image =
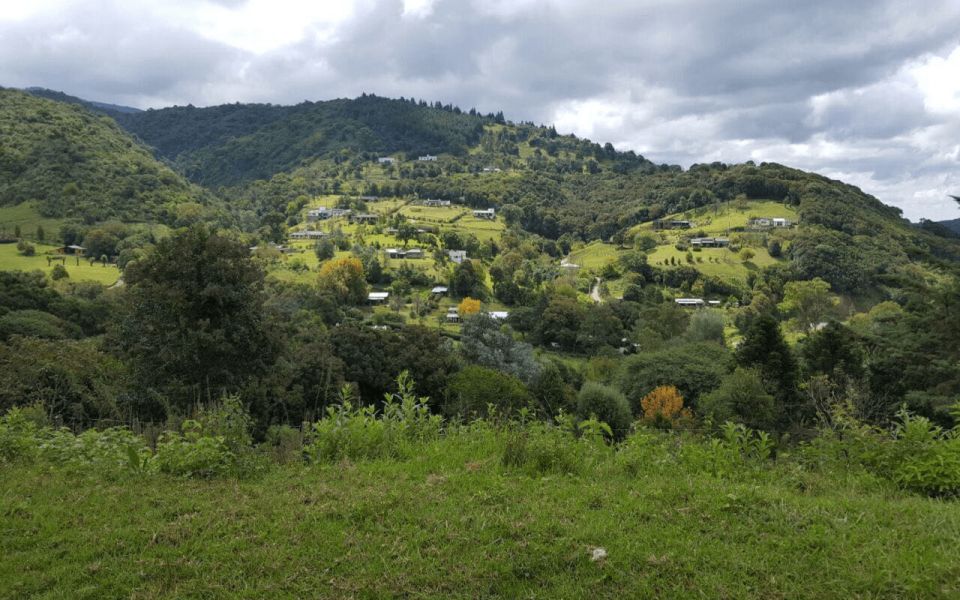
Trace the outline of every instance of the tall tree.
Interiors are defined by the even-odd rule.
[[[213,397],[223,390],[238,390],[251,379],[265,372],[274,360],[278,346],[266,327],[264,307],[264,273],[250,257],[246,245],[218,234],[202,226],[197,226],[159,242],[152,253],[129,265],[124,276],[127,287],[124,310],[112,337],[119,351],[130,360],[139,383],[164,395],[173,406],[183,409],[195,402]]]
[[[808,416],[800,399],[797,388],[798,368],[796,360],[781,331],[779,323],[770,315],[761,315],[751,324],[736,352],[736,360],[741,367],[757,367],[768,389],[774,396],[778,404],[778,424],[783,428]]]

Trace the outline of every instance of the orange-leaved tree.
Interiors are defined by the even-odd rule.
[[[671,427],[679,420],[692,418],[692,413],[688,408],[684,408],[682,396],[676,387],[671,385],[658,386],[641,400],[641,406],[643,410],[643,421],[658,426]]]
[[[480,313],[481,301],[477,299],[474,299],[468,296],[461,301],[458,307],[458,313],[461,318],[470,315]]]

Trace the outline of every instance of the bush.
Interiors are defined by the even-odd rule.
[[[624,395],[614,388],[594,382],[588,382],[583,385],[577,397],[577,414],[586,419],[593,416],[610,427],[613,437],[617,439],[623,439],[629,431],[632,421],[632,417],[629,405]]]
[[[515,377],[488,368],[477,366],[467,366],[450,379],[447,389],[444,411],[447,416],[460,416],[465,418],[474,416],[487,417],[493,414],[506,415],[515,413],[521,409],[533,406],[533,399],[521,381]]]
[[[55,281],[67,278],[69,278],[69,273],[63,264],[58,264],[53,266],[51,273],[51,278]]]
[[[640,400],[659,385],[675,385],[692,409],[697,410],[697,399],[717,387],[727,373],[731,359],[729,351],[717,343],[699,342],[672,346],[656,351],[644,352],[629,356],[622,361],[617,378],[618,386],[628,398],[635,415],[643,414]]]
[[[39,444],[41,430],[48,425],[46,414],[41,405],[35,404],[30,406],[12,408],[0,420],[0,462],[8,462],[16,460],[28,460],[34,457]]]
[[[224,436],[208,435],[200,422],[190,419],[181,424],[182,433],[170,432],[162,434],[158,442],[154,460],[159,472],[188,477],[211,477],[230,473],[234,468],[236,457],[229,447]]]
[[[659,386],[653,390],[641,400],[642,416],[644,422],[660,428],[671,428],[682,419],[690,419],[692,415],[689,409],[685,409],[683,405],[683,399],[675,386],[670,385],[666,386]]]
[[[24,240],[20,240],[17,244],[17,249],[19,253],[25,256],[35,256],[35,246],[32,244]]]
[[[338,405],[327,407],[327,416],[313,424],[304,453],[310,462],[334,462],[344,459],[357,460],[383,458],[402,458],[408,456],[413,443],[434,439],[439,436],[442,426],[442,418],[429,412],[426,398],[415,396],[414,384],[408,373],[404,370],[397,379],[398,393],[386,394],[382,411],[379,415],[374,406],[354,407],[352,400],[353,392],[347,385],[341,393],[342,402]]]
[[[583,453],[584,449],[575,438],[557,427],[542,423],[533,423],[511,429],[508,433],[501,462],[504,466],[519,469],[532,476],[537,476],[549,473],[564,474],[576,474],[581,472],[584,466]]]
[[[698,310],[692,315],[685,334],[687,339],[692,342],[702,342],[711,341],[724,344],[724,331],[725,323],[723,314],[718,311],[710,310]]]
[[[742,424],[750,428],[768,430],[776,424],[775,400],[766,390],[757,370],[738,367],[734,372],[726,377],[718,388],[701,398],[699,408],[702,415],[710,417],[718,425],[729,421]]]

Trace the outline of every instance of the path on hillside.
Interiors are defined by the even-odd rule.
[[[597,277],[591,289],[590,296],[596,303],[601,303],[602,299],[600,295],[600,290],[601,278]]]

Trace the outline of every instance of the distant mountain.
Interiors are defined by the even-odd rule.
[[[960,218],[956,219],[943,221],[937,223],[949,229],[960,236]]]
[[[30,87],[22,90],[33,95],[52,100],[85,106],[92,109],[109,114],[133,114],[143,112],[141,109],[120,105],[87,100],[77,97],[69,95],[61,91],[56,91],[40,87]]]
[[[0,205],[9,205],[31,200],[44,216],[82,218],[90,222],[113,218],[128,220],[167,220],[173,205],[182,202],[207,200],[211,195],[191,184],[158,160],[111,119],[74,103],[57,102],[19,91],[0,88],[0,131],[3,142],[0,146]]]

